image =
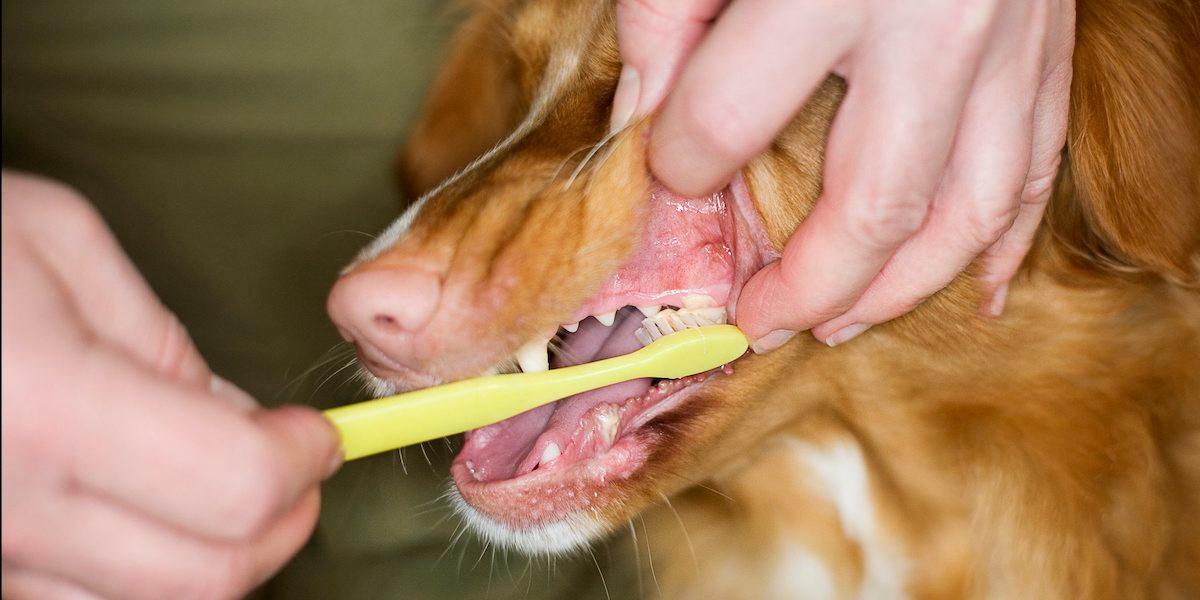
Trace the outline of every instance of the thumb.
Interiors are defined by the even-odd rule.
[[[278,451],[278,458],[288,474],[285,498],[297,499],[305,490],[330,476],[339,469],[343,462],[340,437],[332,423],[319,412],[308,407],[296,405],[287,405],[275,409],[254,411],[250,416],[274,442],[274,446]]]
[[[621,129],[631,121],[652,111],[660,104],[676,77],[683,63],[728,0],[619,0],[616,7],[616,28],[623,67],[614,96],[611,125],[613,131]]]
[[[778,348],[795,336],[796,331],[788,329],[789,323],[786,318],[795,303],[795,295],[785,279],[781,261],[776,261],[766,266],[748,280],[738,296],[734,310],[736,324],[747,336],[751,341],[751,349],[758,354],[769,352]]]

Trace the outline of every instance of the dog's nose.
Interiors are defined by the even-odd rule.
[[[406,266],[388,265],[353,271],[340,278],[335,284],[328,299],[327,307],[330,317],[345,337],[357,344],[373,348],[384,355],[388,361],[412,367],[409,361],[411,334],[419,331],[430,322],[440,302],[441,282],[437,274],[426,270]]]

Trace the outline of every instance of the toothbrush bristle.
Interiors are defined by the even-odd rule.
[[[642,327],[634,333],[638,340],[644,346],[660,338],[686,329],[726,323],[726,312],[724,308],[718,307],[708,307],[704,308],[666,308],[653,316],[645,318],[642,322]]]

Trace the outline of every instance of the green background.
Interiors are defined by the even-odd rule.
[[[3,2],[3,165],[52,176],[79,189],[98,207],[166,305],[179,315],[213,368],[269,405],[292,401],[327,406],[361,397],[347,364],[350,356],[324,315],[324,297],[339,268],[398,212],[401,204],[392,181],[391,162],[436,67],[441,49],[458,16],[443,2],[411,0],[316,1],[25,0]],[[470,535],[445,553],[456,521],[436,499],[445,490],[449,447],[435,444],[397,454],[351,463],[325,486],[321,522],[310,546],[260,594],[280,598],[472,598],[605,597],[590,556],[559,560],[551,569],[543,558],[527,571],[525,557],[484,554]],[[616,540],[595,552],[614,598],[630,597],[629,569],[618,566],[629,541]]]

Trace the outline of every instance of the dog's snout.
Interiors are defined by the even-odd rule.
[[[427,270],[404,266],[379,266],[367,269],[354,270],[337,281],[330,294],[327,307],[331,318],[343,335],[351,342],[377,349],[391,361],[401,364],[409,363],[411,333],[418,332],[430,322],[439,304],[441,295],[441,282],[438,275]]]

